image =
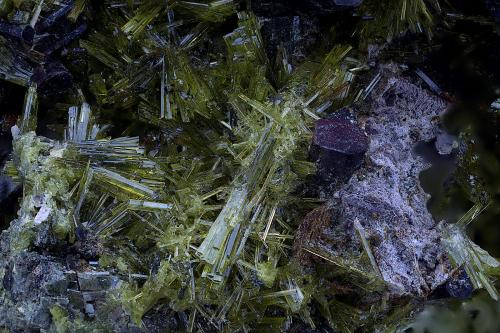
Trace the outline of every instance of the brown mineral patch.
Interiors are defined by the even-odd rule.
[[[293,248],[294,256],[298,260],[300,264],[306,267],[312,264],[313,257],[311,254],[304,250],[304,248],[309,247],[316,243],[320,240],[325,229],[328,229],[332,222],[333,216],[331,210],[325,204],[313,210],[306,215],[303,221],[297,230],[295,236]]]

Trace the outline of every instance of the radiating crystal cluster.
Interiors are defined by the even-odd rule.
[[[12,23],[0,21],[0,31],[20,43],[11,43],[0,35],[0,79],[26,87],[26,97],[17,125],[12,127],[13,155],[3,170],[23,189],[18,215],[0,238],[1,262],[0,325],[59,332],[148,331],[150,322],[158,323],[166,317],[176,322],[168,328],[173,331],[277,331],[307,327],[348,332],[361,328],[384,329],[395,323],[397,315],[414,309],[412,302],[395,299],[383,270],[364,221],[351,220],[359,249],[343,248],[340,241],[335,256],[309,244],[301,247],[298,237],[318,231],[301,220],[322,199],[309,197],[308,189],[317,167],[310,159],[309,146],[322,123],[339,132],[322,141],[337,140],[326,148],[340,152],[329,157],[355,170],[363,163],[370,136],[351,119],[323,120],[327,113],[348,105],[365,103],[382,77],[378,75],[363,88],[352,85],[357,74],[369,68],[351,46],[328,42],[302,63],[293,62],[284,44],[277,47],[275,60],[268,57],[260,19],[238,0],[202,1],[0,1],[0,16],[7,12]],[[499,273],[499,263],[467,238],[462,226],[442,225],[443,242],[455,268],[464,267],[476,288],[485,287],[494,298],[498,297],[490,278]],[[417,31],[431,25],[431,13],[424,1],[386,0],[391,9],[387,16],[380,13],[385,7],[367,0],[365,10],[385,18],[375,27],[360,22],[358,34],[363,38],[392,37],[407,29]],[[356,7],[361,1],[330,1],[333,9]],[[315,257],[317,272],[302,261],[301,251]],[[359,296],[359,307],[342,301],[343,294]],[[308,216],[326,222],[328,213],[320,208]],[[54,129],[57,139],[40,135],[41,129]],[[48,112],[38,105],[60,97]],[[47,114],[57,114],[58,124],[45,124]],[[32,291],[30,276],[37,280],[39,293]],[[355,151],[336,149],[335,144],[352,146]],[[54,59],[57,52],[65,56],[64,64]],[[391,306],[401,303],[407,306],[392,312]],[[64,28],[54,28],[59,20],[65,20]],[[329,234],[330,239],[341,239],[345,235]],[[463,219],[474,220],[477,210]],[[397,296],[411,297],[411,293],[400,292]],[[325,225],[321,232],[334,230]]]

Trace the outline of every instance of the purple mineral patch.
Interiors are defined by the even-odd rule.
[[[357,124],[347,119],[321,119],[316,122],[314,137],[314,144],[325,150],[333,151],[347,155],[353,155],[362,154],[368,149],[368,138],[363,131],[357,125]]]
[[[348,180],[352,174],[362,163],[366,151],[369,145],[369,139],[362,129],[358,127],[357,123],[340,109],[338,116],[327,119],[322,119],[317,121],[310,153],[312,158],[317,164],[317,176],[319,181],[325,185],[332,183],[342,183]]]
[[[65,91],[71,88],[73,84],[73,78],[71,74],[61,62],[57,61],[52,61],[39,66],[35,70],[33,75],[32,80],[37,83],[39,90],[45,93],[50,94],[60,93]]]

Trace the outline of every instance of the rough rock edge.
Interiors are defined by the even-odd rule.
[[[304,252],[300,253],[301,244],[312,245],[332,255],[348,259],[357,257],[363,251],[359,236],[354,225],[356,219],[364,229],[380,273],[394,297],[403,295],[426,296],[449,278],[451,268],[440,240],[441,235],[436,228],[437,224],[425,206],[430,196],[424,192],[419,182],[419,173],[429,167],[422,158],[414,153],[414,145],[421,141],[430,141],[437,136],[440,116],[447,110],[447,104],[440,98],[417,86],[402,76],[396,65],[384,65],[379,68],[383,78],[372,93],[373,99],[367,103],[371,115],[360,120],[371,140],[363,167],[355,172],[348,182],[337,191],[322,210],[331,211],[329,222],[315,220],[314,216],[326,217],[324,213],[311,213],[297,233],[295,248],[300,259],[304,260]],[[325,228],[319,232],[310,232],[317,229],[313,224],[322,224]]]

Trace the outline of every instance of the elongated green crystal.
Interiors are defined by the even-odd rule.
[[[466,234],[465,227],[476,218],[478,214],[485,208],[483,204],[476,204],[455,224],[451,224],[442,226],[443,230],[443,242],[450,258],[453,264],[457,267],[464,267],[474,287],[479,289],[485,288],[493,299],[498,300],[499,294],[491,278],[500,274],[500,262],[494,258],[486,251],[470,240]]]

